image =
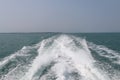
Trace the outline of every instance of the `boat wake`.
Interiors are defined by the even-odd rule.
[[[116,64],[120,67],[118,62],[119,62],[120,57],[119,53],[113,51],[108,49],[103,46],[102,48],[95,44],[87,41],[83,38],[81,38],[69,35],[58,35],[50,38],[46,39],[35,45],[31,46],[24,46],[22,49],[15,53],[5,58],[0,61],[0,79],[3,80],[120,80],[120,76],[119,78],[120,73],[119,70],[116,70],[113,65],[112,67],[110,64],[105,65],[104,66],[105,62],[102,62],[95,57],[98,56],[106,58],[110,60],[111,64]],[[111,73],[108,73],[108,69],[112,70],[111,71]],[[113,58],[118,60],[114,61],[112,60]],[[102,53],[102,52],[106,52],[106,56],[105,53]],[[110,55],[112,54],[113,56],[111,57]],[[114,73],[114,74],[112,73],[113,71]]]

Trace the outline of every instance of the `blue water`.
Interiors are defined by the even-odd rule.
[[[1,33],[0,36],[0,80],[120,80],[120,33],[65,33],[15,33]]]

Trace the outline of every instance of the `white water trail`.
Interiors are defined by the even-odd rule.
[[[85,39],[77,38],[73,36],[66,35],[62,35],[56,38],[50,38],[42,41],[41,44],[40,48],[38,50],[38,55],[33,61],[30,68],[26,74],[26,75],[21,78],[20,80],[110,80],[108,76],[107,75],[102,73],[102,71],[98,70],[94,65],[95,60],[93,58],[90,51],[89,50]],[[45,69],[49,66],[50,66],[48,70],[46,70],[46,73],[44,73]],[[51,75],[55,75],[53,76],[51,78]]]

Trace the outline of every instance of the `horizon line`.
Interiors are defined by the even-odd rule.
[[[120,33],[120,32],[54,32],[50,31],[52,32],[0,32],[0,34],[9,34],[22,33]]]

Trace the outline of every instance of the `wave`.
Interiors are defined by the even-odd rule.
[[[96,51],[99,55],[99,53],[103,54],[101,52],[97,52],[97,51],[99,50],[103,50],[105,49],[100,49],[93,46],[96,46],[88,42],[83,38],[77,37],[70,35],[57,35],[50,38],[46,39],[35,45],[31,46],[26,46],[17,52],[5,58],[1,61],[0,62],[0,79],[3,80],[119,80],[119,76],[112,76],[115,78],[110,78],[110,77],[106,71],[96,66],[98,62],[94,57],[92,54],[91,49],[95,51]]]
[[[91,42],[92,43],[89,43],[90,48],[96,52],[101,56],[108,58],[109,58],[109,60],[113,63],[119,64],[120,66],[120,53],[117,52],[106,47],[102,45],[97,45]]]

